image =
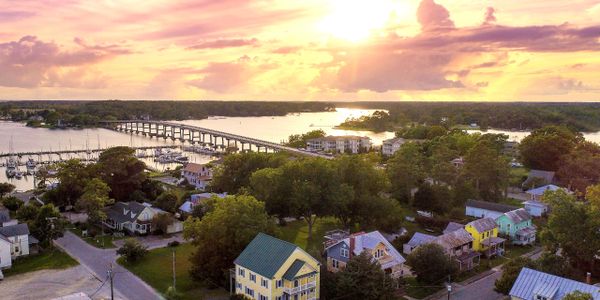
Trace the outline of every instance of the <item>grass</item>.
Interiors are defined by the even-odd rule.
[[[524,207],[523,201],[517,199],[511,198],[506,198],[499,201],[499,203],[500,203],[513,206],[520,207]]]
[[[51,248],[43,252],[14,260],[11,268],[3,271],[6,277],[45,269],[65,269],[79,264],[76,260],[70,257],[67,253],[55,248]]]
[[[327,231],[341,228],[341,225],[337,219],[332,217],[317,219],[313,226],[312,239],[308,240],[308,226],[305,220],[299,220],[291,222],[284,226],[280,227],[280,238],[297,245],[308,252],[315,250],[321,251],[323,248],[324,236]]]
[[[413,298],[422,299],[426,297],[435,293],[445,287],[441,285],[438,286],[434,285],[425,285],[417,281],[415,277],[407,277],[403,279],[404,284],[402,287],[406,295]]]
[[[94,227],[95,231],[97,229],[98,235],[94,237],[83,237],[81,229],[77,228],[69,228],[69,230],[78,236],[87,243],[97,248],[106,249],[112,248],[116,248],[112,241],[122,239],[125,237],[115,237],[111,234],[106,231],[104,237],[100,229]]]
[[[148,254],[142,259],[135,263],[127,263],[122,256],[116,261],[135,274],[159,292],[164,294],[172,283],[172,252],[175,248],[176,258],[176,284],[177,292],[181,294],[181,300],[185,300],[198,299],[199,295],[203,295],[203,298],[227,298],[228,292],[221,289],[207,289],[203,287],[198,283],[192,280],[188,272],[191,266],[189,258],[192,254],[194,247],[188,243],[184,243],[177,247],[173,248],[169,247],[150,250]]]

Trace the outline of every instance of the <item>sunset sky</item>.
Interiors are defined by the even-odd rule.
[[[91,0],[0,0],[0,99],[209,99],[232,100],[455,100],[600,101],[600,1],[582,0],[502,0],[494,1],[454,0],[301,0],[286,1],[272,0],[253,1],[239,0]]]

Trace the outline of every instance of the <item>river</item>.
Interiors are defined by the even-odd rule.
[[[394,132],[380,132],[340,130],[333,128],[349,118],[355,118],[365,115],[370,115],[376,110],[353,109],[339,108],[333,112],[295,113],[284,116],[244,117],[211,117],[207,119],[178,121],[181,123],[203,127],[256,138],[278,143],[287,140],[289,135],[303,133],[313,130],[322,129],[329,135],[357,135],[370,137],[375,145],[380,145],[383,140],[393,137]],[[100,128],[94,129],[52,129],[27,127],[23,123],[7,122],[0,122],[0,153],[9,153],[12,145],[12,152],[31,152],[55,150],[77,150],[105,148],[113,146],[136,146],[180,145],[179,141],[153,139],[139,135],[132,135]],[[33,176],[25,176],[21,179],[7,178],[5,168],[0,168],[0,182],[10,182],[16,186],[18,190],[27,190],[34,187]],[[205,163],[215,158],[205,155],[186,153],[192,162]],[[145,160],[149,166],[160,170],[175,167],[171,164],[160,164],[149,159]],[[42,160],[48,160],[49,156],[43,156]],[[57,160],[59,156],[53,156],[52,160]],[[25,167],[21,166],[20,170],[25,172]],[[64,154],[63,158],[70,157]],[[85,158],[85,155],[77,157]],[[24,157],[22,161],[28,159]]]

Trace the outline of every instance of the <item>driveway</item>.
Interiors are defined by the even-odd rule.
[[[112,264],[114,275],[114,287],[124,299],[135,300],[162,299],[162,297],[152,288],[132,273],[127,270],[116,263],[117,254],[115,249],[98,249],[88,244],[69,231],[66,231],[63,237],[55,241],[56,245],[64,250],[92,272],[98,279],[103,280],[107,277],[107,273]]]
[[[169,243],[173,241],[177,241],[181,243],[186,242],[183,238],[183,233],[178,233],[165,238],[161,236],[155,235],[142,236],[138,236],[132,237],[139,241],[144,245],[148,247],[149,250],[167,247]],[[118,248],[122,247],[126,239],[117,240],[113,241],[113,244]]]
[[[2,299],[25,300],[42,299],[53,299],[75,293],[80,292],[90,295],[92,299],[110,299],[110,286],[107,284],[102,285],[102,281],[96,278],[86,267],[80,265],[75,267],[62,270],[42,270],[8,277],[0,283],[0,295],[2,295]],[[117,292],[115,292],[115,299],[125,299]]]

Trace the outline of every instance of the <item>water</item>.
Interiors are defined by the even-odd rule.
[[[511,131],[505,130],[491,129],[486,131],[474,130],[465,130],[469,133],[479,133],[486,134],[484,133],[499,134],[504,134],[509,136],[508,141],[514,141],[519,142],[531,133],[530,131]],[[600,144],[600,132],[590,132],[586,133],[583,133],[584,138],[588,141]]]
[[[180,121],[181,123],[209,128],[279,143],[287,139],[289,135],[303,133],[320,128],[330,135],[350,135],[369,136],[377,146],[384,140],[394,136],[393,132],[376,133],[368,131],[354,131],[333,129],[333,127],[352,117],[356,118],[365,115],[370,115],[376,110],[348,109],[341,108],[334,112],[302,113],[271,117],[212,117],[208,119]],[[166,140],[135,135],[103,129],[61,129],[29,128],[22,123],[0,122],[0,153],[9,153],[12,138],[12,152],[25,152],[57,150],[78,150],[104,148],[115,146],[127,146],[138,147],[143,146],[182,145],[179,141]],[[33,188],[34,184],[33,176],[25,176],[21,179],[12,179],[6,178],[5,168],[0,168],[0,182],[10,182],[16,186],[18,190],[27,190]],[[198,154],[186,153],[191,162],[203,163],[211,161],[214,157]],[[175,167],[175,164],[160,164],[148,159],[143,159],[149,166],[161,170]],[[43,156],[41,160],[59,160],[57,156]],[[20,170],[24,172],[26,167],[21,166]],[[28,157],[22,157],[21,161],[26,161]],[[78,158],[86,158],[84,154]],[[40,159],[36,155],[33,159]]]

